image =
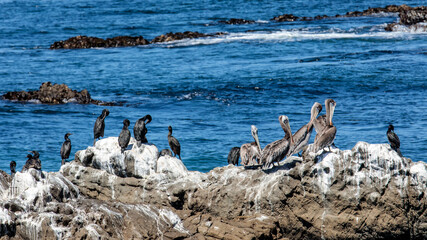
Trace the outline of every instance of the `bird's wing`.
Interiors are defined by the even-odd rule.
[[[315,152],[316,152],[326,147],[331,145],[334,141],[336,134],[337,129],[336,128],[335,126],[331,126],[333,127],[328,127],[321,133],[317,139],[314,144]]]
[[[327,125],[326,116],[327,115],[322,115],[320,116],[314,120],[313,124],[316,132],[318,134],[322,133],[322,132]]]

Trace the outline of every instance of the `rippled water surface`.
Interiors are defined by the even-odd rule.
[[[416,32],[384,32],[385,24],[397,21],[397,14],[381,14],[369,17],[324,19],[315,21],[277,23],[268,19],[288,12],[297,16],[333,15],[392,4],[425,5],[424,1],[389,1],[385,0],[335,1],[193,1],[76,1],[12,1],[2,0],[0,6],[0,95],[10,91],[38,89],[42,82],[64,83],[76,90],[88,89],[94,99],[125,102],[123,106],[109,107],[110,115],[106,120],[106,136],[119,136],[124,118],[131,120],[131,130],[136,120],[146,114],[152,114],[153,122],[149,124],[147,139],[162,149],[167,147],[168,124],[174,127],[174,136],[181,141],[183,162],[191,170],[207,171],[217,166],[225,165],[229,149],[253,140],[250,133],[250,124],[257,125],[262,146],[282,137],[283,133],[278,122],[278,115],[286,114],[289,118],[294,132],[309,121],[311,105],[316,101],[323,103],[326,98],[334,98],[337,104],[333,122],[338,128],[335,144],[342,149],[351,149],[358,140],[373,143],[387,143],[386,131],[388,124],[392,123],[401,140],[401,150],[404,155],[413,159],[426,161],[427,94],[427,34]],[[72,154],[92,144],[94,122],[104,107],[78,104],[52,105],[13,102],[0,100],[0,168],[8,171],[10,160],[18,161],[18,170],[22,168],[28,150],[40,150],[43,170],[58,171],[61,161],[59,153],[65,132],[71,132]],[[224,32],[229,34],[220,37],[177,41],[165,44],[122,48],[67,50],[48,50],[51,43],[79,35],[107,38],[121,35],[142,36],[147,39],[169,32],[196,31],[205,33]],[[231,18],[242,18],[256,20],[256,24],[240,25],[225,25],[217,22]]]

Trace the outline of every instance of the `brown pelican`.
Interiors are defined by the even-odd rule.
[[[137,141],[138,148],[141,144],[142,143],[147,143],[148,141],[145,135],[147,134],[147,131],[146,124],[150,123],[152,120],[152,119],[151,115],[145,115],[145,116],[137,120],[135,124],[133,129],[134,133],[134,136]]]
[[[315,102],[312,107],[311,110],[311,117],[309,123],[300,128],[293,136],[293,139],[294,143],[290,148],[287,155],[288,156],[298,153],[308,144],[313,128],[313,123],[316,119],[317,115],[321,112],[322,108],[321,104],[317,102]]]
[[[237,165],[238,165],[238,161],[240,154],[240,148],[238,147],[232,147],[228,155],[228,164]]]
[[[16,168],[15,170],[16,166],[16,162],[15,161],[11,161],[10,163],[11,177],[13,178],[16,172]]]
[[[325,114],[320,116],[313,121],[313,123],[316,133],[315,142],[316,140],[320,134],[328,124],[327,121],[327,115]],[[332,99],[326,99],[325,101],[325,105],[326,111],[328,111],[328,107],[331,101],[332,102],[336,102]]]
[[[387,137],[391,147],[394,150],[402,157],[402,155],[400,149],[400,142],[399,138],[395,132],[394,131],[394,126],[390,124],[387,131]]]
[[[27,157],[28,159],[23,167],[22,172],[31,168],[38,169],[36,170],[41,170],[41,162],[39,158],[40,154],[36,151],[28,151],[30,152],[34,155],[28,154]]]
[[[281,139],[275,141],[267,145],[262,151],[261,163],[263,164],[263,168],[267,168],[275,162],[279,163],[283,159],[285,158],[290,148],[294,143],[292,135],[288,117],[284,115],[280,115],[279,120],[280,124],[286,135]]]
[[[335,101],[331,99],[327,99],[325,102],[326,112],[326,116],[327,124],[323,129],[321,133],[316,135],[315,141],[314,144],[314,152],[316,152],[326,147],[330,147],[333,143],[336,135],[337,130],[335,126],[333,126],[332,120],[336,104],[336,102]]]
[[[63,144],[62,145],[60,152],[62,161],[61,165],[64,165],[66,160],[67,158],[68,160],[71,150],[71,142],[69,138],[70,135],[73,135],[70,133],[66,133],[64,137],[65,140]]]
[[[169,145],[172,150],[174,152],[174,156],[175,158],[177,154],[178,155],[180,160],[181,160],[180,152],[181,148],[179,141],[174,137],[172,135],[172,128],[170,125],[168,128],[169,132],[168,135],[168,139]]]
[[[258,136],[258,130],[255,125],[251,125],[251,133],[255,141],[256,142],[247,143],[243,144],[240,148],[240,156],[242,165],[246,166],[250,164],[254,165],[260,161],[261,157],[261,152],[262,152],[259,141]]]
[[[93,144],[95,147],[96,140],[100,138],[100,137],[104,137],[104,133],[105,125],[104,121],[107,116],[109,115],[109,111],[108,109],[104,109],[101,114],[97,119],[95,123],[93,131],[94,133],[94,144]]]
[[[128,119],[124,119],[126,120],[123,120],[123,127],[119,135],[118,140],[119,145],[121,148],[121,153],[123,154],[129,143],[131,136],[131,134],[129,130],[128,131],[129,124],[130,126],[130,122]]]

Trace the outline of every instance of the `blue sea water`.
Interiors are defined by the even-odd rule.
[[[183,163],[191,170],[208,171],[214,167],[226,165],[229,148],[251,141],[250,125],[257,125],[262,146],[282,137],[283,133],[278,122],[278,116],[284,114],[289,117],[292,130],[296,131],[309,120],[311,105],[316,101],[323,104],[326,98],[333,98],[338,102],[333,120],[338,130],[335,143],[340,149],[351,149],[359,140],[374,143],[387,143],[386,131],[388,124],[393,123],[401,141],[402,154],[415,160],[426,161],[427,141],[426,131],[427,125],[427,34],[420,32],[384,32],[385,23],[397,22],[397,14],[380,14],[368,17],[327,19],[314,21],[277,23],[268,19],[286,13],[302,16],[332,15],[392,4],[426,5],[425,1],[358,0],[350,1],[296,1],[292,0],[270,1],[237,0],[233,1],[160,0],[132,1],[99,1],[1,0],[0,8],[0,95],[10,91],[37,90],[42,82],[63,83],[76,90],[88,89],[94,99],[125,102],[123,106],[108,107],[111,113],[106,120],[105,136],[119,136],[124,118],[131,120],[131,131],[136,119],[150,113],[154,120],[148,126],[147,138],[160,149],[167,148],[168,125],[173,125],[175,137],[181,142]],[[103,106],[73,104],[51,105],[11,102],[0,99],[0,168],[9,172],[9,162],[15,159],[20,170],[26,160],[27,150],[37,150],[41,153],[42,167],[48,171],[58,171],[61,161],[59,153],[65,132],[71,132],[72,154],[93,144],[93,125]],[[85,35],[105,38],[123,35],[142,36],[147,39],[169,32],[198,31],[204,33],[225,32],[229,34],[216,38],[194,39],[146,46],[102,49],[49,50],[50,43],[79,35]],[[256,24],[240,25],[228,25],[217,23],[230,18],[242,18],[256,20]]]

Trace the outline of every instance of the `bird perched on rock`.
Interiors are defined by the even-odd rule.
[[[258,130],[255,125],[251,125],[251,133],[255,141],[254,142],[248,143],[243,144],[240,148],[240,154],[241,164],[245,166],[251,165],[255,165],[259,164],[261,157],[262,152],[258,136]]]
[[[10,163],[11,177],[13,178],[16,172],[16,163],[15,161],[11,161]]]
[[[231,148],[229,153],[228,156],[228,164],[237,165],[238,165],[238,160],[240,156],[240,147],[235,147]]]
[[[141,144],[142,143],[147,143],[148,141],[145,135],[147,134],[147,131],[146,124],[150,123],[152,120],[152,119],[151,115],[145,115],[145,116],[137,120],[134,126],[133,132],[134,130],[134,136],[137,142],[138,148]]]
[[[27,157],[28,159],[23,167],[22,172],[23,172],[31,168],[38,169],[36,170],[41,170],[41,162],[39,158],[40,154],[36,151],[28,151],[30,152],[34,155],[28,154]]]
[[[128,131],[129,124],[130,126],[130,122],[128,119],[124,119],[126,120],[123,120],[123,127],[121,131],[118,139],[119,145],[121,148],[121,153],[125,153],[124,152],[128,145],[131,137],[131,134],[129,130]]]
[[[94,133],[94,141],[93,145],[95,146],[96,140],[100,138],[100,137],[104,137],[104,133],[105,125],[104,121],[107,116],[109,115],[109,111],[108,109],[104,109],[101,114],[97,119],[95,123],[93,131]]]
[[[178,155],[180,160],[181,160],[180,151],[181,151],[181,147],[179,142],[176,138],[172,136],[172,128],[170,125],[168,128],[169,132],[168,135],[168,139],[169,145],[172,150],[174,154],[174,158],[177,154]]]
[[[71,140],[69,138],[70,135],[73,135],[70,133],[66,133],[64,137],[65,141],[63,143],[60,151],[61,157],[62,160],[61,165],[64,165],[66,160],[67,158],[68,160],[71,150]]]
[[[326,125],[322,125],[325,123],[320,124],[318,124],[322,126],[319,133],[316,135],[315,140],[313,145],[314,149],[314,153],[327,147],[329,148],[329,151],[331,151],[331,146],[334,142],[335,137],[337,132],[337,128],[333,125],[332,119],[334,114],[334,111],[336,106],[336,102],[332,99],[326,99],[325,102],[326,114],[326,118],[323,118],[326,120]],[[320,119],[323,119],[322,115]],[[315,123],[315,127],[316,129],[316,125]]]
[[[402,157],[402,155],[400,149],[400,140],[396,133],[394,131],[394,126],[391,124],[390,124],[387,131],[387,137],[391,147],[394,150]]]

